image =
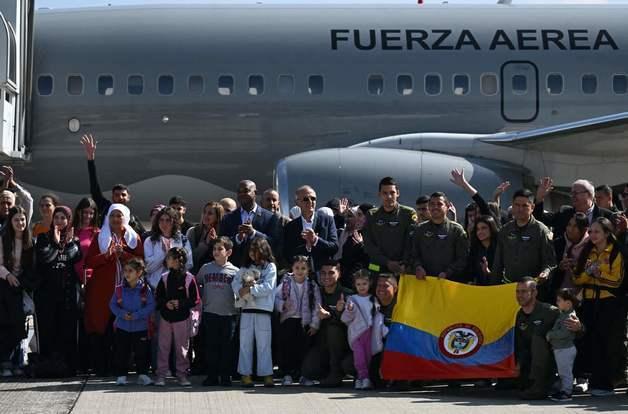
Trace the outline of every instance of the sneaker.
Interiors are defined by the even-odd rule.
[[[221,376],[219,380],[219,385],[223,387],[231,387],[232,385],[232,381],[231,376]]]
[[[590,392],[591,395],[595,397],[603,397],[615,395],[615,391],[613,390],[595,389],[591,389]]]
[[[300,385],[307,387],[311,387],[315,385],[314,381],[311,380],[303,376],[301,376],[299,381]]]
[[[571,401],[572,399],[571,395],[566,393],[566,392],[561,391],[554,394],[549,397],[552,401],[559,402],[564,402]]]
[[[138,376],[137,384],[142,386],[146,386],[154,384],[153,383],[152,379],[148,376],[144,374],[142,374]]]
[[[270,375],[264,377],[264,387],[270,388],[275,386],[272,375]]]
[[[218,377],[210,376],[208,376],[202,383],[202,385],[207,387],[210,386],[217,386],[219,385],[219,381]]]
[[[182,376],[178,377],[178,382],[180,386],[186,387],[190,387],[192,384],[186,376]]]
[[[127,377],[125,376],[118,376],[116,380],[116,385],[118,386],[122,386],[127,385]]]
[[[154,384],[155,386],[164,387],[165,385],[165,379],[161,377],[158,377]]]
[[[587,379],[583,378],[576,378],[576,383],[574,387],[574,392],[581,393],[586,393],[588,390],[588,384]]]
[[[293,380],[292,376],[288,375],[286,375],[285,377],[284,375],[281,385],[283,386],[287,386],[292,385],[293,381]]]
[[[355,380],[354,389],[359,390],[363,389],[362,386],[362,381],[361,379],[357,379]]]
[[[13,376],[13,372],[9,369],[7,368],[3,368],[2,371],[1,376],[5,378],[11,377]]]
[[[362,390],[367,390],[372,389],[372,384],[369,378],[366,378],[362,380],[361,387]]]
[[[242,375],[241,380],[241,386],[249,388],[254,387],[254,384],[251,376],[249,375]]]

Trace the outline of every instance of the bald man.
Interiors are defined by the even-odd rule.
[[[256,184],[250,180],[244,180],[239,183],[237,191],[237,197],[239,204],[239,208],[224,216],[221,223],[220,232],[221,236],[226,236],[232,239],[234,244],[233,253],[230,260],[235,266],[240,267],[242,266],[250,244],[253,239],[260,237],[267,239],[274,251],[276,248],[276,243],[278,239],[278,224],[277,217],[269,211],[256,204],[257,192]]]

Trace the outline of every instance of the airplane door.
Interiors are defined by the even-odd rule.
[[[501,112],[504,119],[509,122],[531,122],[537,117],[539,109],[539,84],[538,69],[535,64],[529,61],[510,61],[503,64],[501,68]]]

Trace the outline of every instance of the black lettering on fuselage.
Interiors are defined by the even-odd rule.
[[[349,35],[349,30],[342,29],[340,30],[336,29],[332,29],[331,32],[331,42],[332,50],[337,50],[338,48],[338,42],[341,41],[347,41],[349,40],[348,33]],[[342,37],[339,35],[344,34],[348,35],[346,37]]]
[[[542,42],[542,46],[543,50],[549,50],[549,44],[552,43],[560,50],[566,50],[566,48],[562,41],[564,35],[562,31],[558,30],[542,30],[541,33]]]
[[[418,30],[415,29],[411,30],[406,30],[406,46],[408,50],[413,50],[414,43],[416,43],[425,50],[429,50],[430,48],[428,44],[424,41],[428,38],[428,32],[424,30]]]
[[[593,50],[599,50],[601,46],[610,46],[614,51],[619,49],[616,43],[608,31],[603,29],[598,32],[598,34],[594,43]]]
[[[472,46],[476,50],[481,50],[481,48],[477,41],[470,30],[462,30],[455,47],[456,50],[460,50],[463,46],[468,45]]]
[[[360,30],[356,28],[353,32],[354,38],[354,43],[356,48],[360,50],[371,50],[375,48],[376,44],[376,35],[375,30],[372,29],[368,30],[369,36],[369,43],[366,45],[362,45],[360,39]]]
[[[500,29],[501,30],[497,30],[489,46],[489,50],[495,50],[499,46],[505,46],[511,50],[516,50],[514,45],[508,36],[505,31]]]
[[[432,50],[453,50],[455,46],[451,45],[443,45],[452,32],[451,30],[445,29],[435,29],[431,32],[435,34],[440,34],[440,37],[433,42],[432,46]]]
[[[583,30],[579,29],[577,30],[568,30],[569,42],[569,46],[571,50],[588,50],[591,48],[589,44],[578,44],[578,42],[588,42],[589,38],[588,37],[588,30]]]
[[[381,41],[383,50],[403,50],[401,43],[395,44],[397,42],[401,42],[401,30],[381,30]]]
[[[536,44],[537,40],[537,34],[536,30],[517,30],[517,42],[519,50],[538,50],[539,46]],[[534,42],[534,44],[530,43]]]

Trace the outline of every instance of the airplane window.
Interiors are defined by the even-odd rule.
[[[259,75],[253,75],[249,76],[249,90],[248,88],[249,95],[255,95],[253,96],[262,95],[264,92],[264,80],[263,76]]]
[[[405,96],[413,94],[413,78],[409,75],[399,75],[397,78],[397,91],[400,95]]]
[[[469,77],[466,75],[454,75],[453,82],[453,91],[455,95],[459,96],[466,95],[469,91]]]
[[[43,75],[38,78],[38,89],[39,95],[45,96],[52,95],[53,91],[53,80],[52,76],[48,75]]]
[[[382,75],[370,75],[368,79],[368,90],[370,95],[376,95],[378,96],[383,94],[384,86],[384,80]]]
[[[225,96],[232,95],[234,90],[234,80],[233,76],[228,75],[224,75],[219,77],[218,82],[218,93],[221,95]]]
[[[204,79],[202,76],[198,75],[193,75],[188,78],[188,88],[190,93],[194,95],[200,95],[203,93],[204,87]]]
[[[174,92],[174,80],[173,76],[169,75],[161,75],[158,79],[158,90],[160,95],[172,95]]]
[[[591,74],[587,74],[582,76],[582,89],[583,93],[588,94],[592,94],[596,93],[597,89],[597,79],[596,75]]]
[[[497,94],[498,90],[498,82],[497,75],[492,73],[486,73],[481,76],[481,89],[483,94],[489,96]]]
[[[627,75],[614,75],[613,78],[613,90],[615,94],[626,94],[628,91],[628,79]]]
[[[441,79],[440,75],[434,74],[430,74],[425,76],[425,92],[429,95],[439,95],[441,92]]]
[[[557,95],[562,94],[563,90],[563,76],[560,74],[549,74],[547,78],[547,90],[550,95]]]
[[[278,79],[278,90],[281,95],[293,95],[295,86],[295,81],[294,76],[290,75],[280,75]]]
[[[518,95],[522,95],[527,93],[527,77],[523,75],[514,75],[512,78],[512,89],[513,93]]]
[[[128,93],[131,95],[141,95],[143,92],[143,77],[140,75],[132,75],[128,77]]]
[[[323,93],[324,87],[324,80],[323,76],[319,75],[311,75],[308,79],[308,93],[311,95],[320,95]]]
[[[77,75],[73,75],[68,77],[67,84],[67,90],[68,94],[73,95],[81,95],[83,92],[83,78]]]
[[[98,93],[101,95],[109,96],[113,95],[114,91],[114,84],[113,77],[109,75],[103,75],[98,78]]]

